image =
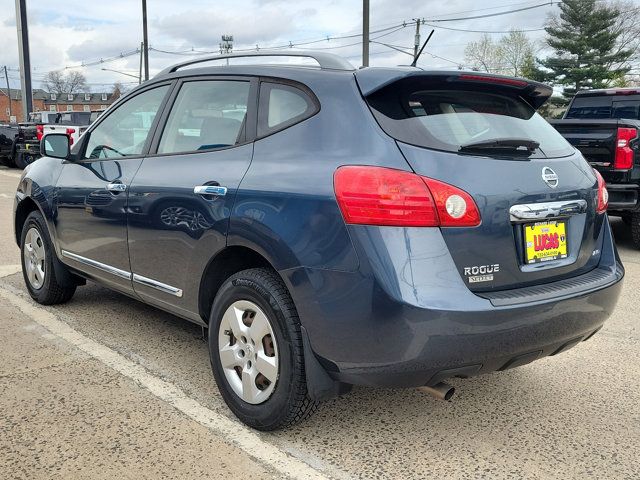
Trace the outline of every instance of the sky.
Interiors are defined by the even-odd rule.
[[[293,1],[277,0],[239,0],[220,2],[201,0],[147,0],[150,53],[151,76],[166,67],[202,52],[218,52],[221,34],[234,35],[234,50],[259,47],[263,48],[317,41],[303,47],[321,49],[344,56],[356,66],[361,66],[362,2],[358,0]],[[101,69],[106,68],[138,76],[139,55],[111,59],[137,50],[142,40],[142,13],[140,0],[27,0],[33,79],[36,88],[47,71],[74,68],[84,73],[92,91],[110,90],[114,82],[136,82],[135,78]],[[370,31],[373,40],[412,50],[416,25],[402,26],[418,17],[437,28],[419,63],[423,68],[455,69],[464,64],[464,48],[471,41],[478,40],[486,30],[497,40],[511,28],[526,30],[532,40],[542,43],[546,16],[559,8],[548,0],[450,0],[446,1],[390,0],[371,0]],[[0,67],[8,65],[11,87],[19,87],[18,51],[14,0],[0,0]],[[371,43],[371,66],[392,66],[410,63],[411,57],[383,45]],[[493,14],[537,5],[543,6],[505,15],[450,21],[445,20]],[[423,42],[432,27],[422,24],[421,32]],[[346,35],[357,35],[351,38],[326,39]],[[99,62],[102,58],[103,63],[83,67],[79,65]]]

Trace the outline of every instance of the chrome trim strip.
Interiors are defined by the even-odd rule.
[[[134,273],[133,276],[133,281],[141,284],[147,286],[154,288],[177,297],[182,297],[183,293],[181,289],[162,283],[157,281]]]
[[[582,199],[577,200],[563,201],[540,203],[513,205],[509,210],[511,222],[517,222],[551,219],[555,218],[566,217],[586,212],[587,208],[587,202]]]
[[[132,276],[131,273],[106,264],[87,258],[65,250],[61,250],[62,256],[92,267],[128,280],[131,280]]]

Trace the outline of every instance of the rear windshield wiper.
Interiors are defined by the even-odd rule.
[[[458,152],[481,151],[486,151],[491,150],[497,152],[531,154],[540,147],[540,143],[529,139],[516,139],[494,139],[460,146]]]

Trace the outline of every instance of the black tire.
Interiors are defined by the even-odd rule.
[[[622,220],[625,225],[630,227],[632,224],[632,214],[628,213],[624,213],[626,214],[622,214],[621,217]]]
[[[640,249],[640,212],[634,212],[631,217],[631,226],[632,242],[635,248]]]
[[[261,268],[256,268],[242,271],[231,276],[220,288],[213,302],[209,326],[209,350],[213,373],[223,399],[235,415],[246,425],[259,430],[268,431],[284,428],[307,418],[317,409],[318,403],[310,399],[307,389],[305,371],[302,339],[299,318],[291,297],[280,277],[275,272]],[[275,386],[270,396],[263,403],[255,404],[248,403],[235,393],[227,380],[221,363],[218,346],[218,334],[224,312],[238,299],[253,302],[265,313],[275,335],[278,348],[279,373]]]
[[[21,234],[21,261],[24,280],[28,291],[31,297],[37,302],[44,305],[60,304],[69,301],[75,293],[76,285],[70,282],[63,284],[58,280],[56,273],[56,267],[59,272],[66,268],[57,260],[43,215],[38,211],[33,211],[28,216],[23,226]],[[28,232],[31,228],[35,228],[38,232],[42,241],[45,253],[44,264],[44,279],[40,288],[34,288],[31,283],[27,275],[27,268],[25,264],[25,239]],[[54,268],[54,261],[58,264]]]
[[[28,160],[28,155],[27,155],[23,153],[16,153],[14,157],[16,167],[20,169],[24,169],[30,162]]]

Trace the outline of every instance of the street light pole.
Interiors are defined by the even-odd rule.
[[[16,10],[16,19],[18,38],[20,69],[22,97],[23,117],[25,121],[28,119],[29,113],[33,111],[32,85],[30,59],[27,16],[26,0],[15,0]]]
[[[362,59],[362,65],[365,67],[369,66],[369,20],[370,0],[363,0],[363,20]]]
[[[149,58],[148,54],[149,50],[148,38],[147,23],[147,7],[146,0],[142,0],[143,26],[143,32],[144,54],[144,77],[145,81],[149,81]]]
[[[5,64],[4,69],[5,77],[7,89],[8,102],[9,114],[9,123],[11,122],[12,110],[12,106],[11,91],[10,86],[7,69],[7,67]]]

